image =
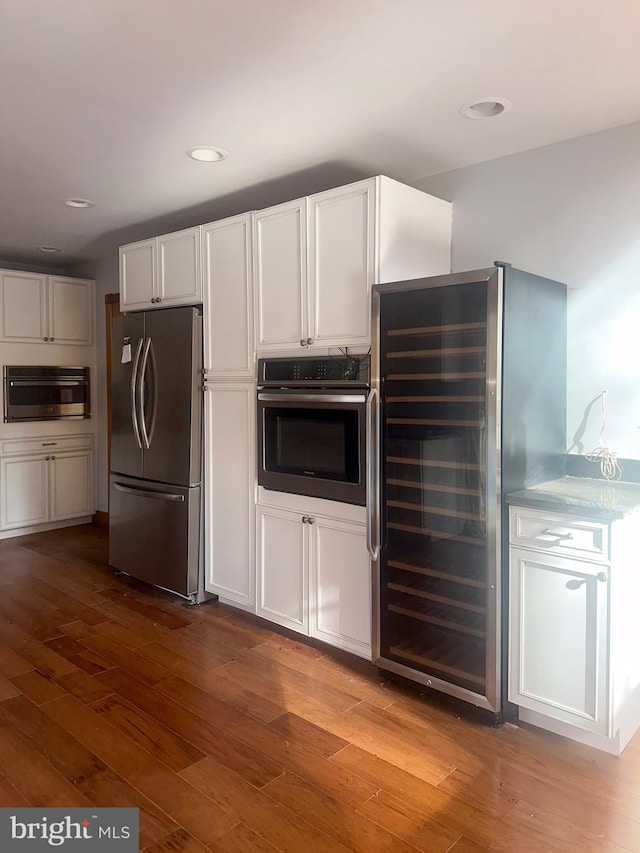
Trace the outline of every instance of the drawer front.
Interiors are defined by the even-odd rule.
[[[80,435],[58,436],[42,436],[38,438],[20,439],[9,439],[2,441],[0,453],[4,456],[18,454],[52,453],[84,449],[91,449],[93,445],[93,437],[90,433]]]
[[[609,561],[609,525],[570,515],[543,512],[511,506],[510,511],[510,544],[563,555],[569,555],[597,561]]]

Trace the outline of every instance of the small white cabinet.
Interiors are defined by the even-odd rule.
[[[309,609],[309,530],[308,517],[294,511],[273,507],[259,506],[257,514],[258,562],[258,595],[257,614],[271,621],[308,635]]]
[[[219,595],[222,600],[255,612],[255,553],[254,542],[255,512],[255,383],[220,383],[208,383],[205,387],[204,429],[205,465],[205,586],[208,591]]]
[[[371,577],[364,522],[347,519],[357,516],[359,508],[330,502],[273,493],[263,492],[263,501],[257,507],[257,614],[279,624],[369,659],[371,655]],[[280,505],[264,504],[265,494]],[[317,512],[318,505],[324,505],[324,512]]]
[[[91,436],[79,436],[75,442],[73,437],[63,436],[56,440],[47,438],[6,441],[2,443],[2,455],[0,459],[0,529],[4,531],[50,523],[56,523],[92,515],[95,509],[94,478],[94,460]],[[44,453],[44,446],[52,448]]]
[[[93,339],[94,307],[94,283],[89,280],[58,276],[49,276],[33,273],[0,271],[0,340],[6,343],[37,343],[91,346]]]
[[[511,506],[510,513],[509,602],[509,700],[519,706],[520,719],[618,755],[640,725],[640,666],[637,655],[628,653],[639,645],[640,631],[634,610],[640,591],[638,574],[640,519],[633,516],[605,522],[590,517]]]
[[[370,343],[370,290],[374,283],[447,273],[450,269],[451,204],[382,176],[373,178],[269,208],[255,213],[254,250],[256,294],[256,348],[259,352],[318,347],[345,346],[368,347]]]
[[[146,310],[152,308],[197,304],[202,301],[202,279],[200,259],[201,241],[201,227],[192,228],[122,246],[119,251],[120,289],[120,306],[123,311]]]
[[[255,370],[253,320],[252,217],[249,213],[205,225],[202,229],[204,279],[203,298],[205,324],[204,331],[204,361],[205,375],[210,379],[253,379]]]

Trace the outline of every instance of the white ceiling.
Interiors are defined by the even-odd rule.
[[[0,0],[0,259],[68,265],[94,256],[106,234],[115,240],[127,227],[180,212],[185,225],[275,202],[380,172],[410,183],[431,174],[640,120],[640,2],[634,0],[266,0]],[[458,115],[462,103],[488,96],[510,99],[512,110],[493,120],[473,121]],[[206,143],[228,149],[230,158],[218,164],[199,164],[184,157],[185,149]],[[66,197],[92,198],[96,207],[84,212],[63,206]],[[46,256],[36,250],[41,244],[61,247],[60,256]]]

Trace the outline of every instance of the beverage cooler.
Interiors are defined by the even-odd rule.
[[[561,475],[565,450],[566,286],[500,264],[493,268],[467,273],[379,285],[374,288],[374,343],[372,355],[372,384],[377,393],[377,427],[371,437],[377,490],[370,507],[369,542],[374,564],[374,663],[379,667],[472,703],[501,716],[504,710],[506,650],[506,513],[503,494]]]

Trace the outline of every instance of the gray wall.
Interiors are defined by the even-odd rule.
[[[498,259],[519,268],[565,282],[569,287],[568,348],[568,446],[572,445],[590,402],[607,389],[605,445],[622,457],[640,459],[640,160],[640,122],[439,175],[415,183],[419,188],[454,202],[452,265],[455,272],[489,266]],[[596,448],[603,420],[599,400],[589,411],[581,443],[584,453]]]

